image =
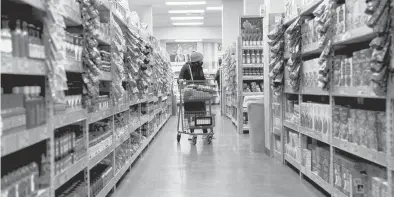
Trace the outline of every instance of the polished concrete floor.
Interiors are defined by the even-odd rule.
[[[249,136],[236,134],[233,124],[225,118],[218,115],[216,123],[215,138],[210,145],[200,138],[194,147],[184,134],[179,145],[176,141],[176,130],[177,118],[173,117],[169,120],[143,155],[121,182],[112,196],[117,197],[319,197],[324,196],[307,182],[300,179],[296,172],[261,153],[252,153],[249,149]]]

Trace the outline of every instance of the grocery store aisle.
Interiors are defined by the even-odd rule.
[[[176,141],[176,117],[171,118],[159,133],[145,153],[121,182],[113,196],[118,197],[209,197],[213,196],[218,197],[317,197],[323,196],[316,189],[300,180],[298,175],[289,168],[281,165],[264,155],[250,152],[248,135],[238,135],[232,123],[225,118],[217,115],[216,134],[212,144],[208,144],[199,137],[196,147],[189,142],[184,134],[179,145]]]

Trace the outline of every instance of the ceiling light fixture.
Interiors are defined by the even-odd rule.
[[[194,26],[203,25],[203,22],[190,22],[186,23],[173,23],[174,26]]]
[[[191,17],[170,17],[171,20],[202,20],[205,18],[201,16],[202,17],[198,16],[195,17],[191,16],[189,16]]]
[[[202,42],[201,38],[200,40],[175,40],[175,42]]]
[[[184,2],[165,2],[166,5],[204,5],[207,3],[204,1],[188,1]]]
[[[210,10],[222,10],[222,7],[208,7],[205,9]]]
[[[203,13],[206,11],[202,10],[169,10],[169,13],[172,14],[181,14],[196,13]]]

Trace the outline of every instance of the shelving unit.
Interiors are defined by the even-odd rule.
[[[249,131],[249,126],[243,125],[248,123],[247,118],[248,117],[246,107],[244,104],[245,96],[260,96],[264,95],[264,57],[263,48],[264,50],[263,41],[263,18],[254,16],[242,16],[239,21],[240,25],[240,36],[237,41],[236,47],[237,59],[237,92],[238,90],[236,101],[236,106],[239,111],[236,118],[237,124],[237,131],[242,134]],[[248,24],[252,24],[249,28],[245,28],[244,23]]]
[[[238,116],[239,110],[238,105],[238,93],[237,88],[238,90],[237,81],[237,62],[238,60],[236,54],[236,46],[228,48],[224,56],[222,69],[221,80],[223,85],[221,86],[223,98],[224,113],[228,119],[232,121],[232,122],[237,128],[238,124]]]
[[[83,80],[91,71],[86,64],[84,57],[79,57],[77,53],[77,37],[84,36],[88,39],[86,22],[80,10],[84,5],[80,5],[79,1],[66,1],[69,5],[63,6],[64,1],[57,7],[47,7],[53,1],[22,0],[16,5],[14,0],[7,0],[2,6],[12,10],[8,6],[23,6],[30,10],[36,23],[41,24],[44,28],[41,39],[46,56],[51,53],[57,54],[61,48],[54,49],[50,47],[48,40],[51,35],[52,42],[67,42],[67,47],[72,45],[65,38],[57,39],[62,30],[76,36],[72,46],[74,56],[67,56],[59,66],[47,58],[16,57],[11,53],[1,52],[2,67],[1,72],[3,80],[24,78],[21,83],[2,83],[2,112],[4,109],[3,98],[18,100],[25,113],[26,123],[19,127],[3,129],[1,135],[1,152],[3,163],[14,162],[13,157],[22,158],[16,169],[2,168],[2,183],[10,184],[2,188],[2,195],[23,182],[19,180],[15,183],[10,181],[10,176],[19,170],[37,172],[38,179],[34,180],[29,176],[29,184],[39,180],[32,197],[78,196],[85,197],[107,196],[110,191],[116,188],[116,184],[151,142],[170,117],[172,108],[171,96],[173,75],[165,52],[154,37],[140,28],[139,21],[135,27],[130,14],[129,6],[123,2],[104,0],[102,5],[91,4],[90,9],[97,11],[100,26],[97,41],[99,50],[108,49],[110,70],[102,70],[103,64],[99,64],[97,83],[99,98],[95,99],[90,90],[88,79]],[[42,99],[44,104],[33,113],[45,113],[45,121],[32,126],[29,117],[36,117],[24,102],[33,95]],[[63,21],[66,29],[58,28],[59,34],[55,36],[45,28]],[[55,15],[55,22],[42,18],[50,13],[61,13],[59,18]],[[131,63],[126,61],[126,57],[135,62],[138,72],[129,71]],[[107,169],[101,172],[96,172],[98,165],[109,164]],[[12,116],[2,116],[2,125],[9,123]],[[117,157],[127,151],[128,160],[124,162]],[[96,173],[103,173],[101,180],[91,180]],[[55,83],[53,79],[54,73],[58,76],[65,77]],[[80,48],[91,47],[86,39]],[[107,25],[107,34],[102,31],[101,25]],[[29,86],[16,92],[14,87]],[[101,60],[106,61],[100,50],[99,56]],[[97,181],[104,183],[101,188],[97,186]],[[67,55],[72,48],[64,48]],[[65,84],[67,88],[54,90]],[[59,99],[62,91],[65,95],[64,99]],[[75,184],[83,189],[74,190]],[[150,63],[142,62],[149,57]],[[142,79],[134,80],[138,74]],[[107,132],[98,131],[97,126]],[[134,49],[126,48],[133,44]],[[118,36],[116,39],[107,35]],[[91,58],[93,54],[85,54]],[[130,56],[132,51],[136,56]],[[114,60],[124,60],[119,63]],[[121,86],[124,91],[118,91]],[[66,193],[71,191],[80,193]],[[113,54],[118,53],[120,58]],[[2,18],[2,22],[8,18]],[[119,73],[119,69],[124,73]]]
[[[299,170],[300,176],[306,177],[333,197],[344,197],[348,196],[338,189],[335,181],[337,174],[338,162],[345,162],[341,165],[353,165],[353,161],[368,168],[377,168],[381,175],[368,173],[368,181],[374,177],[380,177],[380,185],[386,184],[387,188],[387,196],[394,197],[394,158],[393,147],[394,133],[393,126],[394,118],[393,114],[394,108],[394,75],[388,71],[387,90],[386,94],[379,93],[369,85],[353,85],[354,78],[350,80],[352,85],[344,85],[338,86],[335,81],[337,76],[335,71],[339,55],[353,56],[363,49],[370,48],[369,43],[378,36],[375,30],[362,23],[367,17],[364,11],[367,7],[364,2],[345,0],[337,5],[343,12],[347,20],[354,20],[359,19],[359,25],[349,21],[343,22],[344,32],[332,32],[325,34],[333,42],[329,54],[326,58],[326,64],[330,77],[328,83],[329,87],[325,89],[317,86],[307,85],[319,80],[310,73],[306,76],[306,72],[311,72],[311,63],[307,61],[318,58],[327,46],[319,47],[319,42],[304,41],[305,37],[300,38],[302,42],[300,55],[301,61],[301,72],[299,91],[291,88],[289,71],[285,68],[284,75],[283,102],[279,102],[283,114],[283,131],[290,131],[298,136],[296,141],[300,142],[300,147],[293,147],[301,159],[296,159],[287,153],[283,155],[284,161]],[[310,0],[306,5],[300,6],[299,2],[287,1],[283,27],[287,29],[300,18],[302,22],[301,30],[302,34],[309,34],[317,29],[309,29],[307,20],[314,17],[313,13],[324,1]],[[346,127],[339,127],[339,134],[349,132],[345,138],[336,134],[337,128],[336,114],[338,106],[351,106],[349,113],[346,117],[346,123],[341,123],[342,119],[338,122]],[[362,122],[352,122],[354,128],[349,127],[351,124],[347,118],[355,111],[367,114],[367,121],[376,115],[377,119],[373,126],[369,126]],[[383,132],[383,134],[369,134],[376,135],[376,145],[371,143],[364,146],[364,142],[356,143],[360,131],[359,127],[364,127],[368,133],[378,133]],[[316,151],[320,151],[322,164],[317,164],[322,168],[315,171],[312,166],[304,167],[309,162],[305,158],[312,160]],[[285,41],[285,52],[284,57],[287,61],[291,55],[289,51],[289,43]],[[390,66],[394,65],[393,44],[390,45],[392,51],[387,52],[391,60]],[[359,59],[352,60],[349,65],[357,66]],[[360,14],[349,10],[359,6]],[[274,107],[278,102],[271,101],[266,105]],[[389,15],[394,18],[392,1]],[[272,150],[273,158],[278,156],[278,151]],[[312,128],[306,128],[309,120]],[[315,69],[320,70],[317,60]],[[387,29],[386,34],[389,34],[392,29]],[[322,124],[314,122],[314,121],[322,120]],[[315,21],[313,28],[318,26]],[[361,182],[365,187],[368,183]],[[337,24],[330,24],[330,28]],[[351,75],[356,78],[358,74]],[[380,147],[385,147],[384,152]],[[364,70],[370,70],[368,66]],[[327,113],[329,117],[322,115]],[[349,18],[349,14],[354,15]],[[327,133],[323,133],[324,128]],[[385,35],[381,32],[380,36]],[[367,77],[362,75],[363,79]]]

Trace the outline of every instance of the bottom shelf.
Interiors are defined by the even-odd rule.
[[[158,130],[155,130],[153,134],[145,140],[144,141],[139,148],[134,154],[129,161],[126,162],[126,163],[119,171],[108,183],[100,192],[96,197],[105,197],[116,184],[127,170],[130,166],[134,163],[141,153],[148,145],[160,130],[165,124],[171,116],[168,116],[165,121],[163,121],[157,129]]]
[[[296,169],[300,170],[300,166],[301,166],[299,162],[295,159],[289,155],[287,154],[285,154],[285,160],[295,167]]]
[[[302,166],[301,169],[301,173],[307,177],[322,188],[327,192],[330,194],[332,194],[333,189],[331,185],[327,182],[324,180],[319,176],[310,170],[306,169],[306,167]]]

